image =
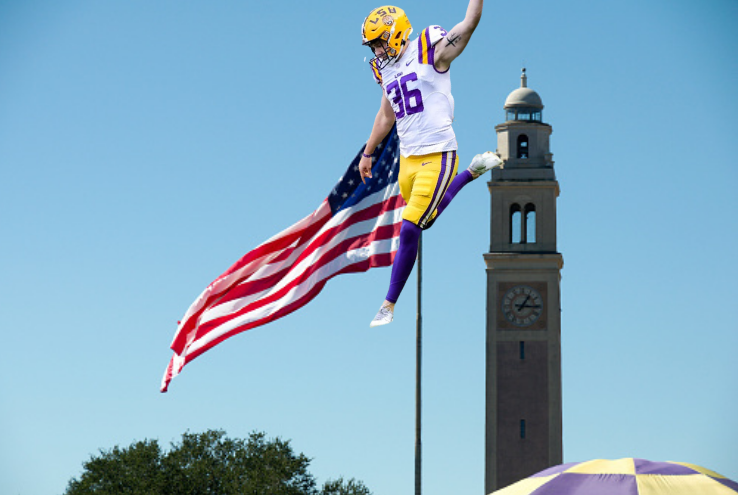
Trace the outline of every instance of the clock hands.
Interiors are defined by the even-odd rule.
[[[527,302],[530,298],[530,294],[528,294],[525,299],[521,304],[516,304],[517,309],[520,310],[527,306],[525,306]]]
[[[533,309],[542,307],[539,305],[528,305],[527,303],[532,295],[528,294],[525,299],[522,303],[518,304],[515,305],[518,310],[519,311],[525,308],[531,308]]]
[[[523,308],[539,308],[542,306],[540,305],[532,305],[523,303],[520,307]]]

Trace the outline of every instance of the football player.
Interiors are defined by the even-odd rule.
[[[362,24],[362,43],[371,49],[375,57],[369,62],[375,79],[381,86],[384,94],[359,166],[362,182],[371,177],[372,155],[376,147],[390,131],[396,122],[400,143],[400,169],[398,178],[401,194],[407,205],[403,212],[399,246],[393,264],[387,296],[370,326],[383,325],[392,322],[395,305],[416,261],[420,232],[430,227],[461,188],[491,168],[501,166],[502,162],[495,154],[489,152],[475,156],[467,170],[457,175],[458,160],[456,139],[452,126],[454,107],[450,78],[450,64],[464,51],[481,18],[484,0],[470,0],[465,18],[448,32],[439,26],[429,26],[413,41],[408,40],[413,29],[404,11],[396,6],[385,6],[372,10]]]

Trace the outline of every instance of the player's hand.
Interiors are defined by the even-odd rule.
[[[362,156],[359,165],[359,170],[362,182],[365,184],[365,178],[372,178],[371,167],[372,169],[372,159]]]

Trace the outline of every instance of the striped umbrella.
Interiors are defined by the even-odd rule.
[[[654,462],[641,459],[626,458],[615,460],[594,460],[578,463],[570,463],[552,467],[500,490],[493,492],[494,495],[733,495],[738,494],[738,483],[710,470],[691,464],[676,462]]]

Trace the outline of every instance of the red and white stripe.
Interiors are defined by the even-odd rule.
[[[207,350],[236,334],[280,318],[300,308],[315,297],[330,278],[343,273],[362,272],[374,267],[391,265],[399,243],[402,210],[405,204],[399,193],[399,187],[396,182],[333,216],[327,198],[316,211],[248,253],[208,286],[189,308],[179,325],[171,346],[174,353],[162,380],[161,391],[166,392],[172,378],[178,375],[185,365]]]

